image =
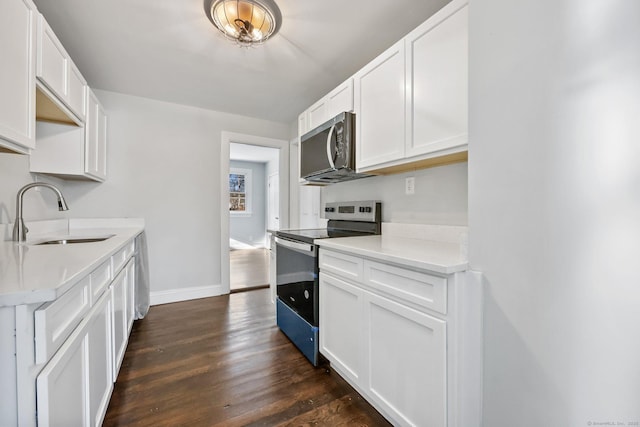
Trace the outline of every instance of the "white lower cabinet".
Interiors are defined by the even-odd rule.
[[[446,323],[442,320],[414,310],[383,297],[364,291],[366,334],[366,364],[369,368],[367,378],[366,389],[375,401],[404,425],[427,426],[445,426],[446,417]]]
[[[467,427],[480,425],[480,386],[481,287],[467,284],[465,272],[446,275],[371,259],[325,248],[321,244],[319,262],[319,325],[320,351],[329,361],[333,369],[346,380],[395,426]],[[459,356],[460,350],[465,352],[465,359]]]
[[[90,426],[101,426],[105,415],[113,388],[113,382],[111,366],[112,356],[112,342],[111,338],[112,324],[112,299],[108,292],[102,295],[102,303],[99,303],[97,309],[90,318],[88,333],[88,368],[89,376],[87,380],[89,393],[88,405]]]
[[[111,296],[105,292],[91,311],[37,377],[36,385],[37,389],[38,426],[100,426],[106,411],[113,385],[111,378]]]
[[[130,260],[126,267],[117,275],[112,284],[111,289],[113,296],[113,341],[114,345],[113,370],[114,375],[113,380],[115,380],[125,354],[129,333],[133,320],[133,285],[132,281],[134,264],[133,260]]]
[[[79,327],[42,371],[37,379],[37,422],[39,427],[58,426],[87,426],[86,420],[87,392],[88,338],[85,327]]]
[[[126,349],[134,317],[134,298],[135,276],[134,243],[132,239],[125,247],[118,251],[58,299],[38,307],[23,306],[15,310],[20,313],[21,322],[27,322],[29,318],[35,319],[29,328],[22,328],[16,332],[17,345],[16,358],[23,363],[18,363],[17,377],[18,403],[18,426],[82,426],[94,427],[102,425],[113,389]],[[82,304],[90,302],[90,308],[73,308],[71,303]],[[60,344],[49,336],[61,337]],[[29,364],[28,359],[35,360],[36,364]],[[110,280],[112,268],[115,278]]]
[[[321,325],[320,342],[320,352],[331,361],[332,365],[338,368],[341,373],[353,381],[360,381],[363,369],[362,315],[363,305],[363,291],[347,282],[326,274],[320,274],[319,321]]]

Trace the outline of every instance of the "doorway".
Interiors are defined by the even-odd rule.
[[[230,254],[230,292],[236,292],[266,287],[269,283],[269,242],[267,230],[272,228],[277,219],[274,215],[279,209],[273,205],[278,205],[278,193],[272,190],[277,188],[274,184],[279,179],[279,149],[232,142],[230,146],[229,192],[230,236],[229,242]]]
[[[288,192],[281,192],[280,188],[288,188],[289,162],[288,141],[226,132],[222,132],[221,168],[222,196],[221,211],[221,283],[226,293],[269,286],[269,241],[266,229],[274,229],[288,222]],[[229,200],[228,204],[223,200]]]

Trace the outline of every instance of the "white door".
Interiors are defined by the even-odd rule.
[[[267,228],[271,230],[279,230],[279,176],[278,171],[268,177],[268,215]]]

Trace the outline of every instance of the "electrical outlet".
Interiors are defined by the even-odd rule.
[[[405,181],[405,194],[408,195],[413,195],[415,192],[415,177],[407,177]]]

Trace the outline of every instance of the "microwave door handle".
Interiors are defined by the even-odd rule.
[[[335,169],[335,164],[333,160],[333,154],[331,151],[331,140],[333,133],[335,129],[335,125],[336,124],[332,125],[329,131],[327,139],[326,148],[328,161],[331,168],[331,169]]]

